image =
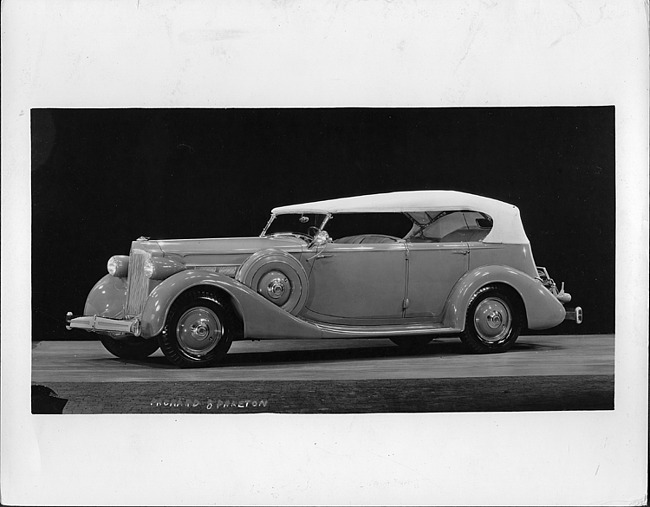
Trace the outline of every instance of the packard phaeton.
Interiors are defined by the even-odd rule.
[[[512,347],[522,329],[541,330],[556,326],[565,320],[582,321],[582,308],[565,308],[572,297],[556,285],[544,267],[537,267],[517,207],[493,199],[454,191],[412,191],[350,197],[274,208],[259,237],[208,239],[152,240],[142,237],[132,242],[129,255],[115,255],[107,261],[107,274],[97,282],[88,295],[83,316],[67,315],[66,326],[98,333],[104,346],[118,358],[143,359],[160,348],[169,361],[181,367],[210,366],[223,359],[234,340],[345,338],[387,338],[406,350],[417,351],[436,337],[459,336],[468,351],[476,353],[504,352]]]

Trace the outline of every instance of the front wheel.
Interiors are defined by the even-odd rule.
[[[182,295],[171,307],[167,320],[159,339],[161,349],[170,362],[181,367],[204,367],[216,364],[226,355],[236,334],[240,328],[238,319],[230,303],[223,298],[202,290],[195,290]]]
[[[507,292],[497,287],[490,286],[479,289],[471,301],[466,314],[465,330],[461,333],[460,338],[469,351],[476,353],[483,353],[504,352],[511,348],[519,336],[522,325],[522,316],[520,306],[516,304],[516,300]]]
[[[115,356],[124,359],[144,359],[158,350],[159,346],[157,338],[146,339],[139,337],[130,337],[119,340],[106,335],[100,335],[100,341],[109,352]]]

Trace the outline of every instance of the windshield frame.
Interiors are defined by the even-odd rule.
[[[303,212],[294,212],[292,213],[286,213],[272,214],[260,235],[260,237],[267,237],[266,233],[268,231],[272,224],[278,216],[291,215],[296,215],[303,216],[307,213]],[[319,225],[314,225],[311,227],[315,227],[318,229],[318,233],[322,231],[327,223],[332,217],[332,213],[319,212],[315,212],[314,215],[319,215],[323,216],[323,217]],[[286,234],[294,234],[298,235],[303,233],[293,232],[287,231]]]

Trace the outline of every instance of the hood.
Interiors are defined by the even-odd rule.
[[[133,243],[132,248],[139,248],[149,251],[152,255],[172,258],[187,265],[208,266],[218,264],[240,264],[252,254],[260,250],[274,248],[297,254],[303,251],[306,247],[305,242],[297,238],[289,237],[276,238],[268,237],[244,237],[242,238],[214,238],[192,239],[150,240],[143,241],[139,240]]]

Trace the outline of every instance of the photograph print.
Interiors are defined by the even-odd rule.
[[[37,108],[31,110],[32,266],[32,414],[184,413],[208,414],[295,413],[299,414],[614,410],[615,159],[615,106],[571,107],[327,108],[129,108],[89,109]]]

